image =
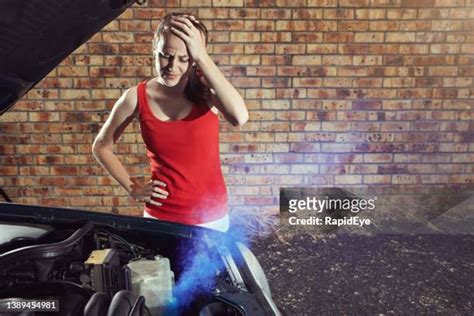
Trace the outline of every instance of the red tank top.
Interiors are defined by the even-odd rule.
[[[156,118],[149,105],[146,92],[146,81],[138,84],[138,105],[141,133],[146,146],[153,180],[159,180],[167,183],[168,199],[153,198],[164,205],[158,206],[150,204],[145,204],[145,211],[151,215],[160,219],[191,225],[200,224],[220,219],[227,214],[227,192],[221,168],[219,153],[219,120],[217,115],[213,113],[207,105],[193,105],[191,112],[185,119],[173,121],[163,121]]]

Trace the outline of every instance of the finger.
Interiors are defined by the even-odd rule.
[[[168,196],[169,194],[170,193],[160,188],[154,187],[153,192],[160,193],[158,194],[166,195]]]
[[[145,203],[150,204],[158,206],[162,206],[162,203],[154,201],[154,200],[151,199],[147,202]]]
[[[185,33],[174,27],[170,27],[170,30],[184,41],[186,42],[189,41],[189,36]]]
[[[173,26],[170,27],[171,31],[173,28],[177,29],[181,31],[187,35],[190,35],[192,32],[191,28],[185,23],[181,21],[175,20],[174,20],[169,23]]]
[[[174,17],[174,21],[179,21],[185,24],[186,24],[191,30],[194,26],[192,22],[189,18],[181,17]],[[188,17],[190,16],[185,16]]]
[[[192,20],[197,22],[199,20],[195,17],[197,16],[191,15],[183,15],[186,17],[191,19]]]
[[[159,194],[154,192],[150,195],[153,197],[163,199],[167,199],[167,195]]]
[[[166,183],[163,182],[158,180],[154,180],[153,183],[154,185],[158,185],[161,186],[166,187]]]
[[[199,23],[199,21],[195,16],[191,15],[185,15],[183,16],[190,20],[194,23]]]

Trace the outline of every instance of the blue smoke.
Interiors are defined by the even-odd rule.
[[[197,234],[193,238],[192,245],[179,249],[180,253],[180,258],[184,258],[181,263],[183,270],[175,286],[174,293],[179,309],[186,309],[193,302],[195,298],[201,295],[208,295],[215,287],[215,278],[218,271],[224,271],[225,267],[219,255],[215,250],[217,249],[219,253],[229,253],[238,265],[242,264],[240,255],[236,255],[237,249],[234,243],[239,242],[248,246],[248,236],[245,228],[235,225],[226,233],[215,233],[212,231],[205,231],[197,230]]]

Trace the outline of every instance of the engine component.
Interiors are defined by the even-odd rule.
[[[107,316],[144,316],[146,311],[147,315],[150,315],[150,312],[146,306],[143,296],[137,296],[133,293],[129,291],[123,290],[116,293],[112,299],[110,305],[108,309]],[[152,312],[151,315],[155,315]]]
[[[155,256],[153,260],[145,259],[141,259],[128,263],[127,266],[129,268],[133,293],[138,296],[140,295],[145,297],[146,305],[149,308],[152,315],[172,315],[176,314],[175,308],[176,302],[172,295],[174,284],[174,274],[170,268],[170,263],[169,259],[161,256]]]
[[[199,313],[199,316],[240,316],[243,314],[240,312],[235,308],[222,302],[213,302],[203,307]]]
[[[10,267],[15,265],[18,261],[29,260],[51,259],[67,255],[73,248],[77,246],[78,242],[82,240],[87,233],[93,228],[93,224],[91,222],[87,222],[66,239],[62,241],[48,244],[42,244],[20,248],[1,254],[0,255],[0,266],[5,267]]]
[[[98,293],[94,293],[87,303],[84,309],[84,316],[106,315],[110,304],[111,299],[104,293],[100,292],[96,292]]]
[[[102,249],[100,250],[94,250],[85,263],[86,267],[90,268],[91,288],[97,292],[102,292],[111,297],[117,292],[123,289],[129,289],[128,283],[126,277],[126,275],[120,264],[118,252],[113,249]]]
[[[84,309],[83,316],[95,316],[99,315],[116,316],[140,316],[151,315],[145,304],[144,296],[137,296],[131,292],[126,290],[121,290],[114,295],[112,299],[103,293],[95,293],[90,299]]]

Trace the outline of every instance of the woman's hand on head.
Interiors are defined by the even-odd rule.
[[[158,206],[162,206],[162,203],[158,202],[153,199],[165,199],[168,197],[169,193],[163,189],[167,185],[163,182],[158,180],[150,180],[146,185],[142,185],[134,182],[131,187],[130,196],[137,201],[143,202],[154,205]]]
[[[173,16],[171,22],[171,26],[170,30],[184,41],[192,58],[196,61],[202,60],[207,54],[204,34],[194,25],[193,25],[192,21],[197,21],[196,17],[189,15],[184,15],[182,16]]]

